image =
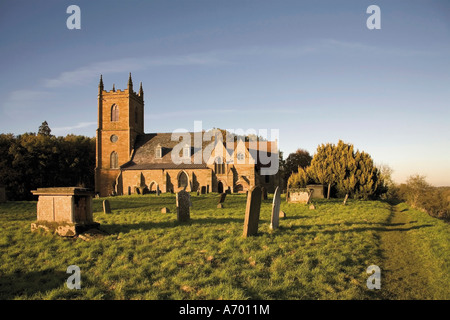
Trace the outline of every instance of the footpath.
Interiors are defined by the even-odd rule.
[[[430,299],[433,295],[429,288],[429,281],[430,273],[427,269],[423,257],[420,256],[409,239],[408,230],[419,228],[416,222],[411,219],[407,214],[400,211],[396,206],[392,206],[390,218],[383,231],[380,231],[381,248],[383,253],[383,266],[380,266],[381,270],[381,295],[383,299],[396,300],[425,300]]]

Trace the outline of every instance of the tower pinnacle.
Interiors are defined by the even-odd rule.
[[[139,96],[142,98],[143,98],[143,93],[144,95],[142,84],[142,82],[140,82]]]
[[[131,73],[130,71],[128,83],[128,87],[129,91],[132,91],[133,89],[133,84],[131,74]]]
[[[104,87],[102,77],[102,75],[100,75],[99,90],[99,92],[100,94],[102,90],[103,92]]]

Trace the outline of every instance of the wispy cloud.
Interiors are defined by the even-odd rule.
[[[407,56],[416,55],[428,55],[432,52],[384,47],[379,47],[359,42],[352,42],[333,39],[320,39],[311,42],[297,45],[275,46],[246,46],[228,49],[214,50],[203,52],[183,55],[161,56],[147,56],[127,58],[96,62],[71,70],[62,72],[57,76],[53,78],[43,80],[43,87],[48,88],[55,88],[83,84],[93,78],[97,78],[99,74],[127,73],[139,70],[143,70],[154,67],[175,66],[213,66],[239,63],[242,58],[249,57],[268,57],[282,59],[286,59],[299,57],[307,55],[326,52],[332,54],[341,48],[345,52],[362,52],[376,54],[383,54]]]
[[[98,123],[96,122],[80,122],[76,124],[71,126],[61,127],[52,128],[52,133],[59,133],[59,134],[68,132],[76,129],[80,129],[88,127],[94,126]]]
[[[94,77],[97,78],[99,74],[108,74],[130,72],[147,69],[151,67],[172,66],[203,65],[215,65],[227,63],[226,61],[220,60],[213,56],[206,54],[189,54],[191,55],[164,57],[143,57],[127,58],[93,63],[89,65],[78,68],[74,70],[62,72],[61,74],[54,78],[50,79],[44,79],[43,86],[47,88],[51,88],[62,87],[70,85],[79,85]]]

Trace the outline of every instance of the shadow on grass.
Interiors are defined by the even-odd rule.
[[[21,297],[26,296],[30,297],[36,294],[45,292],[54,289],[59,288],[64,285],[70,275],[65,272],[52,269],[44,269],[46,270],[23,273],[14,273],[0,276],[0,299],[5,300],[11,300],[17,297]]]
[[[127,233],[133,230],[149,230],[156,229],[173,228],[179,226],[204,225],[214,224],[215,225],[223,225],[233,223],[238,223],[243,225],[245,219],[233,218],[192,218],[188,221],[184,222],[179,222],[175,220],[160,222],[143,222],[135,224],[106,224],[102,225],[102,229],[110,234],[121,233]]]
[[[326,227],[330,225],[323,225],[301,226],[293,226],[289,228],[290,230],[301,229],[306,229],[306,231],[300,233],[305,235],[308,234],[316,235],[317,234],[332,234],[352,232],[364,232],[368,231],[385,232],[393,232],[398,231],[402,232],[434,226],[430,224],[414,226],[404,228],[394,227],[396,228],[389,227],[393,225],[382,224],[380,225],[385,225],[384,227],[380,226],[370,226],[370,225],[375,224],[373,225],[378,225],[378,223],[369,223],[368,227],[360,227],[347,229],[327,230],[321,230],[307,231],[310,229],[317,227]],[[395,224],[398,225],[403,225],[401,224]]]

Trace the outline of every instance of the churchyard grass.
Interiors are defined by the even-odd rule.
[[[366,270],[369,265],[383,265],[383,253],[380,247],[380,234],[392,213],[390,204],[384,202],[349,200],[344,207],[341,200],[315,200],[316,210],[309,210],[309,205],[286,203],[283,195],[280,209],[286,212],[288,218],[280,219],[279,229],[270,230],[272,196],[262,201],[258,236],[242,238],[246,198],[245,194],[229,194],[222,209],[217,208],[218,194],[197,195],[192,193],[191,220],[186,222],[176,222],[175,194],[118,196],[109,198],[112,214],[103,214],[102,199],[94,199],[94,218],[109,235],[101,240],[86,241],[64,238],[42,232],[31,232],[30,225],[36,218],[36,202],[9,202],[0,204],[0,299],[264,299],[384,299],[382,290],[369,290],[366,285],[367,275]],[[450,270],[448,254],[448,224],[411,209],[417,228],[407,231],[420,252],[424,252],[424,261],[439,271],[434,285],[445,298],[448,292],[439,281],[447,281]],[[68,289],[65,282],[69,276],[66,272],[69,265],[77,265],[81,271],[81,290]],[[161,207],[168,207],[171,213],[161,213]],[[421,228],[422,223],[430,226]],[[399,209],[410,210],[406,206]]]

